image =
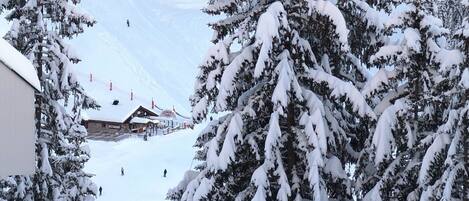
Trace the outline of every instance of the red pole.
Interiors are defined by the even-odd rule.
[[[110,91],[112,91],[112,81],[110,81]]]

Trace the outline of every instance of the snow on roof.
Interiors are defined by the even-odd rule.
[[[83,117],[84,120],[91,120],[100,121],[115,122],[122,123],[134,113],[137,109],[141,107],[152,112],[158,115],[158,111],[147,107],[141,104],[136,101],[124,100],[119,100],[119,102],[116,106],[112,104],[114,100],[106,102],[99,102],[101,107],[97,110],[88,110],[84,112]]]
[[[135,117],[131,119],[130,123],[134,123],[145,124],[149,123],[149,122],[157,124],[161,122],[155,119],[156,120],[154,120],[142,117]]]
[[[162,121],[171,121],[183,123],[182,122],[190,123],[191,121],[187,119],[182,118],[178,116],[174,117],[169,117],[159,116],[157,117],[151,117],[151,119]]]
[[[160,116],[158,117],[153,117],[151,118],[155,120],[166,121],[170,121],[175,120],[175,118],[167,117]]]
[[[176,117],[176,113],[172,110],[168,109],[166,109],[162,111],[160,115],[160,116],[170,118],[174,118]]]
[[[37,90],[40,90],[40,83],[36,72],[34,67],[30,61],[13,47],[9,43],[3,39],[0,39],[0,63],[2,63],[24,79],[26,81]]]

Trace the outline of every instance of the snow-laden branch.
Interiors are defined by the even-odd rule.
[[[387,108],[380,117],[377,123],[375,133],[373,134],[372,143],[375,148],[375,164],[377,165],[383,161],[385,157],[391,153],[393,147],[395,147],[395,141],[392,132],[392,128],[394,128],[397,122],[397,115],[407,111],[409,106],[402,101],[396,101],[395,104]]]
[[[332,22],[335,26],[335,33],[338,35],[339,41],[341,45],[341,49],[344,51],[348,51],[350,47],[349,48],[348,41],[348,37],[349,31],[346,26],[346,22],[342,13],[337,6],[330,2],[331,1],[321,0],[308,0],[308,4],[309,8],[308,14],[310,15],[314,12],[319,14],[320,15],[328,17]]]
[[[264,71],[265,67],[272,63],[270,55],[274,44],[272,40],[280,38],[279,33],[280,29],[289,29],[289,26],[284,8],[281,2],[275,2],[268,8],[266,12],[261,15],[258,21],[257,25],[255,38],[256,38],[255,46],[259,46],[260,50],[257,61],[255,67],[254,73],[254,77],[260,77]]]
[[[389,86],[390,82],[391,79],[396,78],[397,74],[394,69],[389,71],[383,68],[384,69],[380,69],[371,79],[370,78],[363,88],[361,92],[362,95],[366,97],[370,97],[371,96],[376,92],[380,90],[385,86]]]
[[[353,111],[358,113],[362,117],[369,117],[373,119],[377,118],[371,107],[367,103],[362,95],[356,87],[354,87],[352,83],[341,80],[334,76],[319,70],[309,70],[306,76],[311,81],[319,84],[322,83],[326,83],[328,88],[332,91],[330,95],[337,98],[344,96],[348,99],[346,100],[351,103]]]

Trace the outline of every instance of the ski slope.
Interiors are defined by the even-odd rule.
[[[195,165],[191,163],[195,152],[193,145],[198,134],[203,127],[199,125],[192,130],[182,130],[169,135],[150,137],[147,142],[137,137],[127,139],[117,142],[89,141],[92,156],[85,168],[86,172],[94,174],[93,180],[98,187],[102,185],[103,191],[103,195],[98,197],[97,201],[160,201],[164,200],[167,190],[176,186],[182,179],[185,172]],[[120,176],[120,170],[122,166],[125,171],[125,176]],[[163,173],[164,169],[168,169],[167,178],[163,178]]]
[[[115,99],[120,99],[122,103],[130,101],[130,91],[134,93],[134,100],[150,107],[152,98],[160,108],[174,108],[182,114],[189,116],[190,107],[188,103],[188,96],[192,93],[197,67],[209,46],[209,42],[212,34],[206,24],[213,19],[199,11],[207,0],[82,0],[79,8],[94,17],[98,22],[95,26],[87,28],[83,34],[68,42],[83,61],[72,66],[72,70],[87,93],[97,100],[100,105],[109,104]],[[98,197],[98,201],[143,201],[150,200],[155,201],[164,200],[167,190],[177,185],[186,170],[190,168],[194,152],[193,145],[200,130],[198,126],[193,130],[185,130],[166,136],[151,137],[148,142],[138,138],[131,138],[116,142],[88,141],[92,157],[85,167],[85,171],[94,174],[93,181],[99,186],[103,186],[103,195]],[[0,16],[0,35],[3,36],[8,30],[10,25],[5,21],[4,14]],[[168,178],[161,178],[164,168],[168,169]],[[120,176],[120,167],[125,167],[126,176]],[[128,18],[130,22],[130,27],[125,23]],[[114,89],[109,90],[111,81]]]
[[[81,9],[95,18],[98,23],[93,27],[89,28],[82,34],[72,40],[71,44],[83,60],[75,68],[80,80],[89,94],[99,101],[109,102],[108,85],[112,80],[114,87],[121,90],[122,97],[128,98],[131,89],[143,104],[150,105],[152,97],[156,101],[157,105],[163,108],[170,108],[174,106],[179,111],[186,114],[190,111],[188,97],[192,92],[197,67],[208,48],[211,36],[211,32],[206,24],[210,21],[210,17],[202,13],[200,9],[205,4],[205,0],[87,0],[83,0],[80,5]],[[89,77],[90,73],[102,83],[89,83]],[[129,28],[126,23],[127,18],[131,24]]]
[[[188,116],[190,111],[188,97],[192,93],[197,67],[209,46],[209,42],[212,34],[206,23],[214,19],[200,11],[207,0],[82,0],[78,8],[95,18],[97,22],[95,26],[87,28],[84,33],[69,41],[70,45],[83,61],[73,66],[73,70],[89,95],[93,97],[101,104],[106,104],[114,99],[130,98],[130,92],[133,91],[137,101],[148,106],[151,104],[151,99],[155,99],[157,105],[162,108],[175,108],[179,112]],[[4,14],[0,16],[0,33],[3,37],[10,25],[5,21]],[[109,84],[112,80],[114,89],[113,94],[109,93]],[[92,74],[94,83],[89,81],[90,74]],[[126,23],[127,18],[131,24],[129,28]]]

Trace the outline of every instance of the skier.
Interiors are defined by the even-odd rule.
[[[127,26],[130,27],[130,23],[128,18],[127,21]]]
[[[99,192],[100,197],[102,194],[102,187],[100,185]]]
[[[167,171],[168,170],[164,169],[164,177],[166,177]]]
[[[121,176],[124,176],[124,169],[125,168],[121,167]]]

